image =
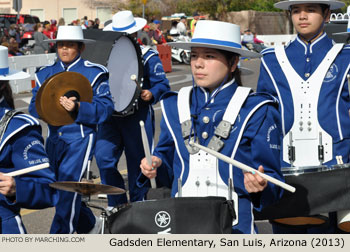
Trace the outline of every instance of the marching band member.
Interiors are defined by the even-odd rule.
[[[140,166],[143,174],[149,178],[154,178],[161,170],[167,168],[173,171],[174,177],[172,188],[172,196],[220,196],[233,198],[237,217],[232,229],[233,233],[255,233],[253,208],[258,210],[276,200],[281,196],[282,190],[259,176],[257,173],[247,173],[204,152],[197,149],[189,144],[190,139],[243,163],[256,168],[260,171],[278,179],[283,179],[280,171],[279,156],[280,136],[277,103],[273,97],[267,94],[251,93],[249,88],[241,87],[240,74],[237,64],[240,56],[247,57],[259,57],[259,54],[242,49],[240,42],[240,29],[238,25],[216,21],[198,21],[194,34],[191,42],[184,42],[170,43],[171,46],[191,50],[191,68],[194,82],[192,87],[184,87],[178,93],[168,92],[161,101],[163,117],[161,123],[161,131],[159,141],[153,153],[151,166],[143,159]],[[178,187],[179,178],[182,183],[181,194]]]
[[[276,3],[274,7],[289,11],[294,26],[298,34],[295,40],[286,46],[279,46],[262,51],[263,55],[257,91],[267,92],[275,96],[280,102],[280,112],[282,120],[283,142],[281,160],[282,167],[299,166],[313,166],[321,164],[330,165],[337,164],[336,156],[342,156],[343,163],[349,163],[350,145],[349,93],[347,79],[349,68],[350,46],[341,44],[335,44],[324,31],[324,25],[329,19],[331,10],[340,8],[344,6],[343,2],[332,0],[289,0]],[[286,227],[274,224],[273,229],[275,233],[334,233],[336,228],[336,219],[331,212],[329,224],[314,228]],[[293,146],[295,150],[295,157],[288,156],[288,146]],[[324,157],[318,153],[320,142],[324,149]]]
[[[0,233],[5,234],[22,234],[27,232],[21,220],[20,211],[21,207],[36,209],[40,209],[53,206],[55,197],[54,190],[50,189],[49,184],[55,181],[52,169],[45,169],[13,177],[4,174],[25,168],[49,162],[48,158],[43,145],[44,140],[41,135],[41,127],[38,121],[31,116],[18,111],[14,110],[14,102],[9,81],[28,78],[29,74],[19,71],[12,70],[8,68],[8,49],[0,45],[0,152]]]
[[[148,190],[147,188],[139,188],[136,184],[136,180],[141,173],[139,166],[141,159],[145,156],[143,148],[139,123],[140,119],[144,121],[150,145],[153,145],[153,137],[155,129],[154,120],[154,112],[152,106],[158,102],[162,94],[170,89],[169,82],[166,77],[163,67],[157,52],[149,47],[145,47],[141,46],[142,54],[144,79],[142,87],[141,96],[133,114],[123,117],[113,115],[110,119],[99,126],[95,153],[96,161],[100,171],[101,180],[103,184],[115,186],[121,188],[125,188],[124,180],[117,169],[118,162],[124,150],[126,158],[128,175],[129,194],[131,202],[143,200]],[[104,28],[104,31],[111,31],[124,32],[136,38],[137,32],[145,26],[147,22],[144,18],[134,18],[132,11],[120,11],[114,15],[112,23]],[[108,206],[111,208],[128,202],[127,201],[126,194],[121,195],[108,195]],[[165,184],[169,180],[165,174]],[[159,181],[159,186],[163,185]]]
[[[87,169],[88,161],[92,159],[96,134],[96,126],[106,120],[113,112],[113,104],[110,93],[108,81],[108,72],[106,68],[100,65],[92,63],[81,58],[81,54],[85,47],[85,43],[95,42],[91,40],[84,39],[81,27],[77,26],[60,26],[58,30],[57,38],[53,40],[48,40],[45,42],[56,43],[58,59],[53,65],[41,68],[36,74],[36,87],[32,90],[33,96],[29,107],[29,111],[33,116],[38,117],[35,105],[37,92],[46,79],[57,73],[68,71],[78,72],[86,77],[91,84],[93,91],[93,96],[92,103],[84,102],[79,102],[76,97],[72,97],[68,98],[65,96],[60,97],[60,104],[68,111],[74,111],[78,114],[74,123],[62,126],[55,126],[49,125],[49,133],[46,144],[46,149],[49,156],[52,167],[54,167],[57,181],[80,181],[84,173]],[[96,222],[95,218],[90,209],[81,203],[81,196],[76,193],[62,191],[58,191],[59,197],[53,222],[51,228],[50,233],[86,233],[93,228]]]

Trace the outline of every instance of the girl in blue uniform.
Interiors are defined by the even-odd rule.
[[[177,43],[169,43],[173,46],[180,48],[191,50],[191,67],[193,78],[193,86],[182,88],[179,93],[171,92],[166,94],[161,102],[163,117],[161,123],[161,131],[158,144],[153,153],[151,167],[144,158],[140,166],[143,174],[149,178],[154,178],[157,174],[157,169],[167,169],[174,176],[172,188],[172,196],[179,196],[178,184],[181,180],[181,196],[219,196],[228,197],[231,183],[233,187],[230,197],[234,200],[237,217],[233,225],[233,233],[255,233],[253,209],[259,210],[263,207],[279,199],[282,190],[274,185],[261,178],[258,174],[246,173],[239,169],[189,145],[190,140],[196,141],[225,155],[255,168],[271,176],[282,180],[279,162],[280,135],[277,102],[273,97],[265,94],[252,93],[250,89],[241,87],[240,74],[237,64],[240,56],[247,57],[259,57],[259,54],[243,50],[240,43],[240,26],[224,22],[214,21],[198,21],[194,35],[191,42]]]
[[[50,162],[55,171],[57,181],[80,181],[87,169],[88,163],[91,159],[94,151],[97,124],[104,122],[113,112],[113,104],[109,90],[108,77],[108,72],[106,68],[100,65],[92,63],[81,58],[80,54],[84,49],[84,43],[93,42],[83,38],[83,33],[81,27],[77,26],[60,26],[58,30],[57,39],[53,40],[47,40],[47,42],[57,42],[57,47],[58,59],[53,65],[42,68],[36,74],[36,87],[32,90],[33,96],[29,108],[29,112],[36,117],[38,117],[35,105],[37,92],[46,79],[57,73],[68,71],[78,72],[86,77],[91,84],[93,95],[92,103],[76,101],[75,97],[68,98],[64,96],[60,97],[60,104],[68,111],[77,111],[77,116],[74,123],[68,125],[58,126],[49,125],[49,133],[46,144],[46,149],[50,158]],[[86,233],[92,230],[96,221],[94,216],[89,208],[82,204],[80,195],[71,192],[59,191],[59,200],[56,206],[56,211],[51,228],[50,233]]]
[[[285,46],[278,46],[264,50],[257,89],[261,92],[267,92],[278,98],[280,105],[280,112],[282,120],[282,148],[281,163],[282,167],[299,166],[299,167],[337,164],[337,156],[341,158],[344,163],[350,163],[350,142],[349,95],[348,82],[350,49],[350,45],[336,44],[324,31],[324,26],[330,16],[330,11],[344,6],[344,2],[332,0],[289,0],[276,3],[274,7],[289,11],[294,26],[298,34],[295,40]],[[297,227],[273,224],[274,233],[336,233],[336,218],[335,213],[329,213],[329,222],[324,225],[316,227],[301,226]],[[295,157],[291,159],[288,153],[288,147],[292,143],[295,149]],[[320,157],[318,150],[320,143],[324,146],[324,157]]]
[[[21,207],[36,209],[40,209],[53,206],[55,197],[54,190],[50,189],[49,184],[54,182],[54,174],[50,168],[45,169],[13,177],[4,175],[7,173],[23,169],[29,167],[49,162],[48,158],[43,145],[43,139],[41,135],[41,128],[37,119],[25,114],[14,110],[14,102],[10,85],[8,80],[16,80],[30,77],[27,73],[11,70],[8,67],[8,49],[0,45],[0,127],[0,229],[0,233],[7,234],[22,234],[27,232],[21,220],[20,211]]]

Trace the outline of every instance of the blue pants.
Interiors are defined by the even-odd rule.
[[[13,216],[6,219],[0,219],[0,223],[1,225],[0,230],[0,234],[26,234],[27,232],[24,226],[20,215],[15,215],[17,216]]]
[[[145,187],[141,188],[137,186],[136,181],[141,172],[140,167],[140,162],[145,156],[143,147],[139,122],[140,120],[144,120],[146,132],[148,137],[149,145],[153,144],[154,126],[153,111],[147,106],[143,106],[132,115],[125,117],[117,117],[113,116],[106,122],[100,125],[98,129],[95,153],[96,161],[99,168],[102,183],[113,186],[125,189],[124,181],[117,168],[118,162],[124,150],[125,153],[127,165],[129,192],[131,202],[143,200],[149,188]],[[108,206],[113,207],[122,204],[127,203],[126,193],[122,195],[108,195]]]
[[[94,139],[92,133],[84,138],[79,139],[69,144],[60,139],[54,139],[48,138],[46,145],[47,152],[50,159],[51,167],[54,167],[57,181],[80,181],[87,168],[88,160],[92,158]],[[86,205],[81,202],[81,196],[77,193],[58,190],[58,201],[56,205],[56,212],[51,227],[50,233],[56,234],[81,233],[87,233],[92,229],[95,223],[95,218],[91,210]]]

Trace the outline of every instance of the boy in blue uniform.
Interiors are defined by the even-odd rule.
[[[153,145],[153,137],[155,129],[154,120],[154,112],[152,106],[158,102],[162,94],[170,89],[168,80],[167,79],[157,52],[147,47],[141,47],[142,53],[144,72],[141,96],[138,103],[138,109],[135,108],[134,114],[124,117],[112,116],[110,120],[100,125],[98,131],[95,155],[100,172],[102,184],[115,186],[121,188],[125,188],[124,180],[117,169],[117,165],[124,150],[126,156],[128,176],[129,194],[131,202],[143,200],[148,189],[146,188],[139,188],[136,183],[137,178],[140,174],[139,164],[144,155],[141,135],[139,123],[140,119],[144,121],[150,145]],[[136,38],[137,31],[142,29],[146,24],[146,20],[141,18],[134,18],[131,11],[120,11],[113,16],[113,22],[104,28],[104,31],[112,31],[125,32]],[[108,195],[108,207],[114,207],[127,202],[126,194],[116,196],[112,195]]]
[[[282,175],[279,167],[279,150],[280,142],[279,120],[276,100],[270,95],[254,93],[248,88],[241,87],[240,74],[237,65],[240,57],[259,57],[259,54],[242,49],[240,42],[240,26],[224,22],[214,21],[198,21],[191,42],[175,43],[169,45],[191,51],[191,68],[194,82],[193,87],[184,87],[178,93],[170,92],[166,94],[161,102],[163,117],[161,123],[161,131],[159,140],[152,157],[152,167],[148,164],[145,158],[141,162],[142,173],[149,178],[153,178],[163,169],[167,168],[175,174],[172,186],[172,196],[219,196],[232,198],[235,204],[235,211],[237,216],[232,228],[233,233],[255,233],[254,218],[252,212],[254,208],[258,210],[278,199],[281,195],[281,189],[261,178],[258,174],[244,173],[239,169],[191,146],[188,141],[194,140],[231,158],[258,169],[275,178],[282,179]],[[181,194],[178,190],[178,182],[180,178],[182,186]]]
[[[53,206],[55,197],[54,190],[50,189],[49,184],[55,182],[53,171],[49,168],[13,177],[5,175],[7,173],[36,165],[44,164],[49,162],[48,158],[43,145],[43,139],[41,135],[41,128],[37,119],[25,114],[14,110],[14,102],[10,85],[8,80],[15,80],[28,78],[29,74],[9,69],[8,66],[8,49],[0,45],[0,125],[0,193],[0,233],[7,234],[23,234],[27,232],[21,220],[20,211],[21,207],[36,209],[40,209]]]
[[[330,10],[341,8],[345,4],[339,1],[319,0],[291,0],[276,3],[275,7],[289,11],[295,28],[298,33],[297,38],[285,47],[281,46],[264,50],[257,90],[263,92],[267,92],[275,96],[280,101],[280,111],[282,122],[283,140],[281,162],[281,167],[300,166],[316,166],[321,164],[330,165],[337,164],[336,156],[341,156],[344,163],[349,163],[350,145],[349,93],[347,76],[349,72],[350,45],[336,44],[326,34],[323,29],[325,23],[329,20]],[[274,233],[333,233],[336,229],[336,217],[331,212],[329,224],[313,228],[300,228],[285,227],[273,224]],[[295,159],[288,155],[288,148],[292,144],[295,149]],[[324,157],[320,156],[318,149],[320,144],[324,146]]]
[[[68,111],[77,111],[77,116],[74,123],[68,125],[58,126],[49,125],[49,133],[46,144],[46,149],[49,156],[51,165],[54,167],[57,181],[80,181],[87,168],[88,162],[92,157],[94,149],[97,125],[107,120],[113,111],[113,103],[111,99],[108,82],[108,72],[106,68],[102,66],[82,59],[80,55],[84,47],[84,43],[88,43],[93,41],[84,39],[81,27],[77,26],[60,26],[58,32],[57,39],[47,41],[57,43],[58,60],[53,65],[42,68],[36,74],[36,87],[32,90],[33,96],[29,108],[29,112],[36,117],[38,117],[35,105],[37,92],[46,79],[57,73],[68,71],[72,71],[80,73],[86,77],[91,84],[93,95],[92,103],[84,102],[77,102],[75,97],[60,97],[60,104]],[[50,233],[86,233],[93,228],[96,221],[90,209],[81,203],[81,196],[75,193],[59,191],[59,200],[56,206],[56,213],[51,228]]]

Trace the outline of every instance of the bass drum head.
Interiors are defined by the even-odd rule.
[[[109,79],[110,89],[114,103],[114,107],[115,111],[119,112],[123,112],[129,108],[134,102],[134,96],[138,88],[135,81],[131,80],[131,75],[136,75],[136,79],[140,84],[143,71],[142,70],[141,52],[140,48],[133,39],[125,35],[119,38],[114,44],[112,49],[108,60],[107,67],[109,71]]]

